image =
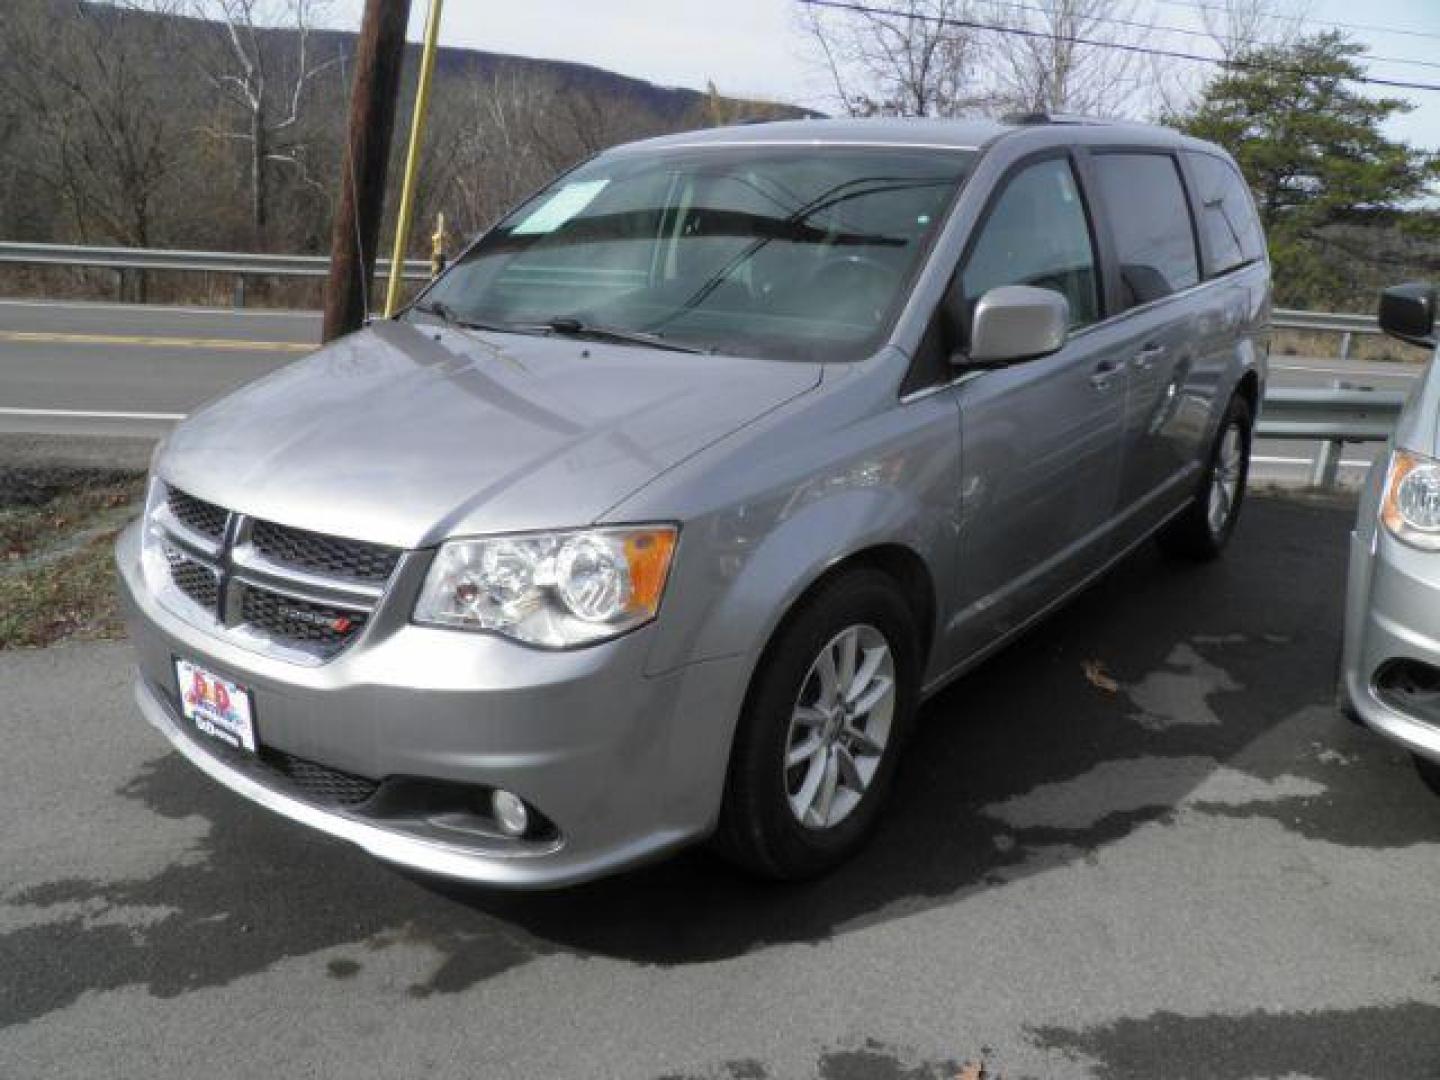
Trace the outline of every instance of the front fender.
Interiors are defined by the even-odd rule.
[[[677,560],[677,576],[667,591],[681,610],[662,613],[664,628],[650,657],[649,671],[658,674],[687,662],[742,655],[754,661],[792,605],[823,575],[842,560],[881,544],[906,548],[922,561],[939,596],[948,595],[953,579],[959,465],[951,447],[921,437],[817,475],[790,489],[720,510],[686,526]]]
[[[724,696],[723,708],[706,710],[705,724],[676,723],[675,764],[701,806],[716,806],[734,729],[755,665],[779,623],[805,591],[839,561],[876,545],[900,546],[914,553],[928,569],[935,591],[936,625],[944,625],[946,597],[954,595],[960,476],[960,411],[952,393],[936,393],[902,404],[894,394],[907,359],[883,354],[862,367],[843,366],[818,392],[772,413],[739,436],[668,472],[609,512],[612,521],[680,520],[680,539],[645,663],[646,675],[659,676],[684,667],[696,675],[723,668],[724,676],[701,693]]]
[[[781,423],[737,448],[734,454],[676,472],[622,512],[629,521],[678,517],[684,522],[646,673],[660,674],[684,664],[739,655],[756,657],[794,601],[835,563],[875,545],[898,545],[914,553],[927,568],[936,593],[936,616],[944,615],[944,598],[954,595],[961,481],[959,408],[952,394],[936,394],[907,404],[879,401],[860,384],[859,402],[842,408],[833,401],[815,401],[812,418]]]
[[[710,682],[707,694],[724,699],[723,707],[705,709],[707,724],[689,724],[682,715],[671,752],[669,773],[682,781],[670,785],[689,817],[713,821],[722,801],[726,762],[751,679],[765,647],[783,618],[810,587],[845,558],[881,544],[908,548],[926,563],[933,581],[942,573],[948,582],[947,561],[935,555],[943,550],[943,517],[906,492],[895,488],[837,490],[808,500],[805,495],[763,508],[751,507],[716,515],[700,527],[688,526],[682,539],[689,580],[672,583],[688,605],[703,593],[712,601],[696,605],[691,618],[662,620],[649,661],[656,673],[687,664],[687,683],[718,668],[726,674],[723,686]],[[702,589],[699,575],[711,577]]]

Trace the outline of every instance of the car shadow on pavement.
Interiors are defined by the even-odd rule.
[[[561,952],[656,966],[723,960],[776,943],[809,943],[967,897],[1081,859],[1151,821],[1164,819],[1278,724],[1306,710],[1319,711],[1324,737],[1293,760],[1246,762],[1244,781],[1277,784],[1275,799],[1227,801],[1225,813],[1276,816],[1286,827],[1350,846],[1404,845],[1440,835],[1440,814],[1395,751],[1340,719],[1331,707],[1349,511],[1289,501],[1257,499],[1225,560],[1203,567],[1169,562],[1149,548],[1138,552],[1061,613],[928,704],[901,768],[892,804],[867,850],[824,880],[790,886],[755,881],[701,850],[590,885],[553,893],[509,893],[414,877],[273,816],[220,790],[174,753],[153,760],[120,794],[169,819],[199,817],[209,825],[202,842],[156,875],[132,880],[33,882],[5,895],[6,904],[37,916],[0,935],[0,971],[11,971],[14,992],[0,997],[0,1028],[56,1010],[87,992],[140,983],[162,998],[226,983],[289,958],[327,952],[328,975],[347,980],[363,970],[371,953],[418,943],[438,954],[433,972],[406,988],[415,997],[461,991],[540,956]],[[1338,775],[1329,754],[1364,763]]]
[[[753,880],[701,849],[632,873],[557,893],[516,895],[435,882],[430,888],[471,908],[497,917],[552,945],[658,965],[720,959],[772,942],[809,941],[939,904],[1086,856],[1145,823],[1170,816],[1189,793],[1281,719],[1314,706],[1333,711],[1334,664],[1338,649],[1350,509],[1257,498],[1227,558],[1207,566],[1173,562],[1148,547],[1137,552],[1069,607],[928,703],[899,772],[894,797],[869,847],[857,859],[818,882],[785,885]],[[1391,768],[1355,796],[1368,810],[1319,796],[1326,758],[1286,762],[1294,796],[1220,807],[1232,815],[1283,815],[1287,828],[1312,829],[1333,842],[1375,846],[1435,838],[1436,816],[1409,775],[1397,789]],[[1337,754],[1397,755],[1334,715],[1331,724]],[[1027,797],[1052,790],[1049,808],[1027,806]]]

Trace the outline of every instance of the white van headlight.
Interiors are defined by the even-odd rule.
[[[1391,456],[1381,508],[1381,520],[1389,531],[1403,542],[1425,550],[1440,550],[1440,461],[1404,450],[1395,450]]]
[[[678,531],[671,525],[649,525],[452,540],[441,546],[428,573],[413,615],[417,623],[460,629],[491,631],[538,646],[558,648],[589,644],[622,634],[651,620],[658,611],[675,546]]]

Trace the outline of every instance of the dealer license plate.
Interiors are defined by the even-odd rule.
[[[184,659],[175,659],[183,716],[204,734],[217,739],[236,749],[253,752],[257,749],[250,692],[243,687]]]

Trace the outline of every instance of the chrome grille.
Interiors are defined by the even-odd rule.
[[[333,656],[358,635],[367,621],[368,613],[348,608],[320,604],[290,597],[243,583],[239,587],[241,591],[240,616],[242,624],[277,640],[310,646],[325,657]]]
[[[257,520],[253,527],[250,540],[256,550],[269,559],[279,564],[315,573],[382,585],[396,568],[401,552],[397,549],[363,541],[339,538]]]
[[[203,563],[190,558],[178,548],[166,545],[164,552],[170,571],[172,581],[179,590],[201,607],[212,610],[217,607],[219,596],[219,580],[216,571]]]
[[[177,601],[176,612],[194,621],[196,606],[211,618],[214,630],[248,648],[268,652],[296,662],[319,663],[337,656],[362,633],[404,553],[400,549],[308,531],[249,518],[170,487],[151,519]]]
[[[167,492],[167,506],[170,514],[184,526],[209,539],[217,542],[222,539],[229,515],[227,511],[213,504],[194,497],[176,488],[169,488]]]

